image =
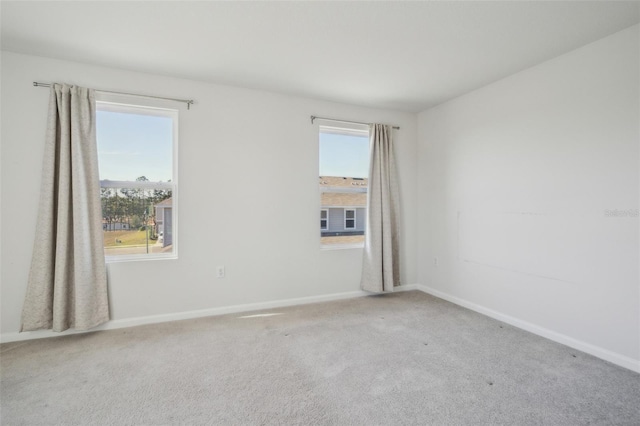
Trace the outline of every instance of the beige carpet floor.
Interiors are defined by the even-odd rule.
[[[497,424],[520,425],[640,425],[640,375],[580,352],[507,325],[420,292],[409,292],[263,311],[278,314],[271,316],[228,315],[0,345],[1,388],[0,419],[2,425],[68,424],[73,425],[162,425],[167,424],[274,425],[480,425]]]

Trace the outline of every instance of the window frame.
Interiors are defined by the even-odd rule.
[[[321,223],[320,228],[321,231],[324,231],[329,229],[329,210],[328,208],[326,209],[320,209],[321,214],[320,215],[320,219]],[[322,215],[323,212],[326,213],[326,216],[323,220]],[[323,228],[322,224],[322,221],[325,221],[325,225]]]
[[[170,182],[139,181],[122,181],[100,180],[100,189],[106,188],[123,189],[158,189],[171,191],[172,207],[172,251],[168,253],[150,253],[115,255],[105,255],[105,263],[113,263],[139,261],[178,259],[179,228],[178,175],[179,117],[179,109],[168,106],[166,102],[162,102],[123,95],[96,94],[96,111],[103,111],[130,114],[166,117],[172,119],[172,178]],[[155,208],[152,215],[156,216]]]
[[[356,215],[356,208],[345,208],[344,211],[344,229],[347,230],[356,230],[357,228]],[[353,221],[353,226],[348,228],[347,223],[348,219]],[[347,215],[348,212],[353,212],[353,218],[348,218]]]
[[[319,153],[320,145],[320,135],[323,133],[336,134],[348,136],[357,136],[366,137],[370,144],[370,131],[369,126],[364,124],[348,123],[325,119],[317,118],[318,124],[318,143],[317,148]],[[321,201],[323,192],[336,192],[359,193],[364,192],[368,194],[369,185],[365,186],[353,185],[349,187],[334,187],[328,186],[319,188],[320,195],[320,209],[336,208],[338,206],[322,206]],[[364,248],[364,242],[353,243],[327,244],[320,243],[320,250],[360,249]],[[357,230],[357,207],[348,207],[354,211],[354,219],[349,219],[354,221],[354,228],[346,228],[346,217],[343,223],[344,231],[353,231]],[[321,234],[323,230],[321,228],[319,237],[322,238]],[[321,176],[318,168],[317,176]],[[365,239],[367,230],[364,230]],[[317,161],[318,166],[321,164]],[[369,145],[369,153],[371,148]],[[329,226],[328,219],[327,226]]]

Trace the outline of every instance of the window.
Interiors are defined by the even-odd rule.
[[[356,211],[353,209],[345,209],[344,212],[344,225],[345,229],[355,229],[356,227]]]
[[[365,231],[365,224],[369,161],[369,139],[368,126],[356,125],[335,126],[319,125],[319,181],[321,212],[320,229],[322,248],[363,247]]]
[[[96,126],[101,191],[102,221],[106,261],[115,261],[177,257],[177,156],[178,110],[99,101],[97,101]]]

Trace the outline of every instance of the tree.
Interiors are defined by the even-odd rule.
[[[114,215],[112,203],[113,189],[111,188],[101,188],[101,199],[102,213],[103,219],[107,226],[106,230],[112,230],[112,224],[114,219]]]
[[[155,205],[171,197],[171,190],[140,188],[101,188],[101,194],[102,214],[107,230],[114,230],[116,223],[127,223],[129,229],[134,229],[144,225],[153,225],[152,229],[156,230],[155,209]],[[147,182],[150,180],[145,176],[141,176],[136,179],[136,182]]]

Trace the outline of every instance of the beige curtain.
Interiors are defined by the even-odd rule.
[[[367,205],[366,232],[361,287],[364,290],[377,293],[392,292],[395,286],[400,285],[399,268],[399,198],[392,139],[392,127],[373,123],[370,127],[370,162]]]
[[[104,260],[96,137],[94,90],[59,84],[53,84],[50,93],[49,110],[39,207],[35,241],[27,291],[22,313],[22,331],[48,329],[63,331],[69,328],[84,330],[108,321],[109,315],[105,261]]]

